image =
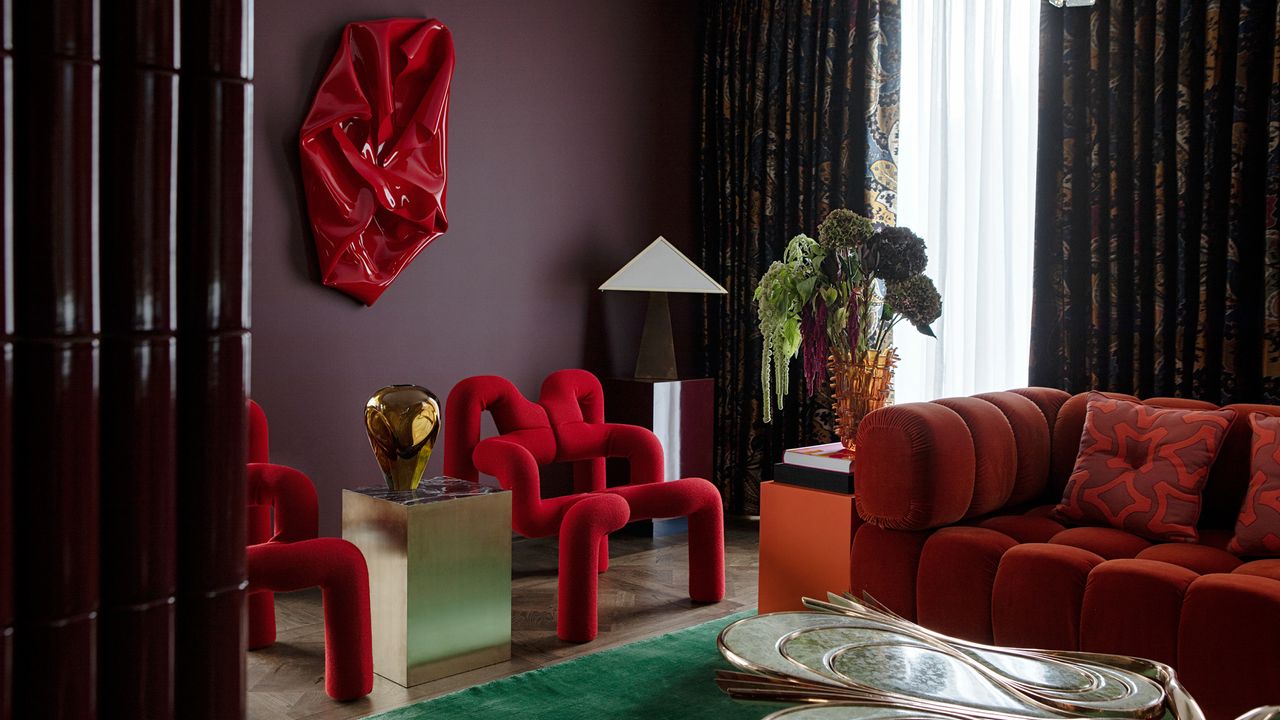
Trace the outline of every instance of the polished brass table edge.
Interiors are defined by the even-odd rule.
[[[511,657],[511,643],[503,644],[477,650],[458,656],[442,660],[423,663],[408,669],[406,677],[397,678],[375,671],[380,676],[405,688],[411,687],[508,661]]]

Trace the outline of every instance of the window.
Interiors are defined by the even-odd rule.
[[[1033,251],[1039,21],[1039,0],[902,0],[902,76],[899,136],[898,224],[912,228],[929,243],[929,271],[943,297],[943,315],[934,325],[936,341],[900,325],[895,338],[901,358],[895,377],[895,401],[900,403],[1020,387],[1027,384]]]

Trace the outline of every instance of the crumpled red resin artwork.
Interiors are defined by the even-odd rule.
[[[400,18],[347,24],[340,47],[319,88],[300,132],[302,176],[323,283],[371,306],[401,272],[432,240],[446,232],[446,148],[448,103],[455,51],[449,30],[437,20]]]

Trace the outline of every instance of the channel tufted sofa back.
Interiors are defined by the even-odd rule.
[[[1071,473],[1081,441],[1088,393],[1073,395],[1051,388],[1025,388],[1015,390],[886,407],[868,416],[859,429],[858,446],[875,450],[859,454],[857,470],[859,514],[866,522],[888,529],[915,530],[934,528],[1001,510],[1027,509],[1058,502]],[[1233,527],[1249,481],[1251,432],[1247,417],[1254,412],[1280,417],[1280,405],[1237,404],[1222,406],[1237,411],[1205,488],[1200,528],[1229,532]],[[1157,397],[1144,400],[1121,393],[1102,394],[1163,408],[1218,409],[1217,405],[1200,400]],[[948,476],[945,484],[935,481],[940,474]]]
[[[1280,405],[1230,405],[1236,413],[1205,486],[1196,544],[1154,542],[1111,527],[1067,527],[1053,515],[1079,451],[1088,397],[1045,388],[1025,389],[887,407],[869,414],[859,429],[855,467],[855,518],[850,560],[850,592],[871,595],[898,613],[937,631],[980,642],[1012,646],[1122,653],[1172,664],[1211,720],[1231,718],[1255,706],[1280,702],[1280,560],[1239,557],[1226,550],[1249,482],[1252,433],[1248,418],[1254,412],[1280,416]],[[1105,393],[1163,408],[1216,409],[1212,403],[1178,398],[1138,398]]]

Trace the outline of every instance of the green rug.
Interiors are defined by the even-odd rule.
[[[731,667],[719,655],[715,640],[721,629],[731,622],[755,613],[749,611],[499,680],[373,716],[370,720],[701,720],[757,720],[785,705],[733,701],[714,685],[714,670]]]

